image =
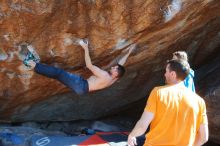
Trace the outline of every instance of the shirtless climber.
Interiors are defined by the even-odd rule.
[[[84,50],[85,54],[85,59],[86,67],[94,74],[87,79],[85,79],[79,75],[67,72],[62,69],[47,65],[39,63],[39,61],[35,61],[35,60],[33,56],[35,55],[31,54],[31,59],[25,59],[24,64],[32,69],[36,72],[47,77],[55,79],[59,81],[71,89],[76,93],[80,95],[82,95],[92,91],[99,90],[110,86],[115,82],[121,77],[122,77],[125,72],[125,70],[123,66],[127,59],[130,54],[135,47],[135,45],[133,45],[129,46],[127,54],[121,58],[117,65],[112,67],[109,71],[106,71],[92,64],[91,59],[89,54],[88,41],[86,41],[80,40],[79,43]]]

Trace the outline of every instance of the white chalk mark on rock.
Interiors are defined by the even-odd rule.
[[[182,0],[173,0],[170,5],[168,5],[167,9],[164,14],[165,20],[165,22],[167,22],[171,20],[181,9],[182,2],[180,1]]]

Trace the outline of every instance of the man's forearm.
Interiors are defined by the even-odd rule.
[[[149,125],[153,119],[154,117],[154,113],[146,111],[144,111],[140,119],[136,124],[134,128],[130,134],[131,135],[136,137],[139,136],[143,135],[147,129]]]
[[[130,134],[129,135],[128,140],[128,144],[129,146],[133,146],[136,145],[136,137],[143,135],[147,129],[149,125],[153,119],[154,117],[154,113],[146,111],[144,111],[140,119],[136,124],[134,128]]]
[[[118,64],[123,65],[124,65],[127,60],[127,59],[130,54],[129,52],[119,60]]]
[[[83,50],[85,51],[85,61],[86,65],[88,68],[92,65],[91,60],[89,53],[89,50],[87,49]]]
[[[131,133],[128,135],[134,136],[132,137],[137,137],[143,135],[145,132],[147,128],[145,124],[143,124],[139,121],[138,121],[135,126]]]
[[[119,60],[118,64],[123,65],[125,64],[128,58],[132,51],[135,47],[134,43],[133,45],[130,46],[128,52]]]
[[[128,146],[133,146],[137,145],[137,141],[136,137],[143,135],[146,130],[144,130],[145,128],[143,127],[145,127],[140,120],[136,123],[136,124],[134,128],[131,133],[130,133],[128,137],[128,141],[126,142],[128,142]]]

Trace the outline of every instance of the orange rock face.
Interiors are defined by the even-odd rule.
[[[150,90],[156,85],[163,81],[163,73],[164,65],[167,59],[171,58],[173,52],[177,50],[184,50],[188,53],[192,68],[197,69],[208,61],[217,57],[220,52],[220,0],[135,0],[131,1],[111,0],[21,0],[2,0],[0,3],[0,81],[0,119],[3,121],[28,121],[55,120],[64,121],[68,120],[85,119],[100,117],[119,109],[148,95]],[[24,67],[22,63],[25,54],[24,49],[26,43],[31,44],[39,55],[41,59],[41,62],[59,67],[74,73],[78,73],[86,78],[92,74],[85,68],[84,57],[84,53],[76,41],[81,38],[87,38],[89,42],[92,61],[95,65],[105,68],[122,56],[126,51],[126,47],[132,44],[136,44],[137,48],[131,55],[126,63],[127,71],[125,76],[119,81],[111,87],[85,96],[78,96],[57,81],[42,76]],[[218,112],[218,108],[211,112]],[[220,129],[219,125],[214,128]]]

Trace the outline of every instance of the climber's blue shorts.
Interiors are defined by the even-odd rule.
[[[36,72],[47,77],[55,79],[59,81],[71,89],[76,93],[80,95],[88,93],[89,89],[87,80],[86,80],[80,76],[76,74],[74,74],[67,72],[62,69],[47,65],[39,63],[36,63],[36,65],[34,69],[35,71]]]

